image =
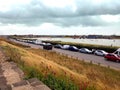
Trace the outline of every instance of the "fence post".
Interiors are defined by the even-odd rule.
[[[109,64],[107,67],[110,69],[110,68]]]
[[[90,64],[93,64],[92,60],[91,59]]]
[[[98,63],[98,65],[99,67],[101,63]]]

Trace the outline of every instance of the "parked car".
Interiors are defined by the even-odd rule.
[[[53,46],[55,47],[53,48],[60,48],[61,50],[62,46],[63,45],[58,44]]]
[[[42,41],[41,40],[37,40],[33,42],[37,45],[42,45]]]
[[[27,43],[34,44],[34,41],[28,40]]]
[[[113,53],[109,53],[106,55],[105,56],[106,59],[109,60],[116,61],[120,61],[120,48],[118,49],[114,52]]]
[[[82,48],[78,50],[82,53],[86,53],[91,54],[92,52],[92,51],[86,48]]]
[[[52,50],[52,46],[53,48],[52,44],[48,44],[50,43],[43,45],[43,49],[50,50]]]
[[[104,56],[109,53],[105,52],[107,51],[102,50],[97,50],[93,53],[96,55],[100,56]]]
[[[115,54],[119,56],[120,56],[120,48],[118,49],[113,53]]]
[[[47,43],[42,42],[40,45],[43,46],[47,44]]]
[[[79,49],[78,48],[74,46],[70,46],[68,50],[73,51],[78,51]]]
[[[115,61],[120,62],[120,56],[117,55],[113,53],[108,53],[110,54],[105,55],[104,59],[105,57],[105,59]]]
[[[69,49],[70,45],[64,45],[63,44],[62,49],[67,50]]]

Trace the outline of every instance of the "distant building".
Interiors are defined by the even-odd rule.
[[[101,35],[89,35],[85,38],[91,39],[95,39],[102,38],[104,37]]]

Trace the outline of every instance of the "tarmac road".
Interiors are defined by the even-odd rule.
[[[54,51],[61,54],[66,55],[67,55],[74,58],[78,58],[78,60],[84,60],[86,62],[91,62],[95,64],[99,64],[103,66],[105,66],[118,70],[120,70],[120,63],[116,62],[110,61],[105,60],[104,57],[100,56],[98,56],[91,54],[86,54],[78,52],[76,52],[65,50],[53,48],[53,52]],[[30,44],[23,42],[16,41],[14,40],[10,40],[24,45],[30,46],[32,48],[38,48],[36,49],[41,48],[43,47],[39,45]]]
[[[67,54],[69,56],[73,56],[71,57],[78,58],[80,60],[84,60],[86,62],[91,62],[95,64],[100,64],[100,65],[109,67],[115,69],[120,70],[120,63],[115,62],[111,61],[106,61],[108,60],[104,59],[105,58],[101,56],[97,56],[92,54],[86,54],[78,52],[68,51],[69,50],[56,49],[52,49],[55,51],[63,54]]]

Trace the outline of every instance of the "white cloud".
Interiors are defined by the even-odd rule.
[[[0,0],[0,11],[5,12],[9,11],[13,6],[21,5],[25,4],[24,5],[29,3],[31,0]]]
[[[74,0],[42,0],[43,4],[50,7],[61,8],[63,8],[67,6],[71,6],[74,5]]]
[[[3,30],[3,32],[12,34],[13,33],[19,33],[23,34],[24,33],[31,33],[38,34],[36,33],[38,30],[39,34],[48,34],[46,33],[53,34],[74,34],[74,32],[77,33],[77,31],[83,33],[83,34],[91,33],[91,31],[95,32],[96,33],[103,30],[107,27],[107,32],[110,29],[112,29],[111,34],[114,33],[119,32],[120,24],[120,0],[0,0],[0,28],[1,34]],[[92,27],[90,28],[88,30],[88,27]],[[109,27],[111,28],[108,29],[108,26]],[[100,27],[100,29],[97,28]]]
[[[100,18],[107,22],[120,22],[120,15],[103,15],[99,16],[102,17]]]

